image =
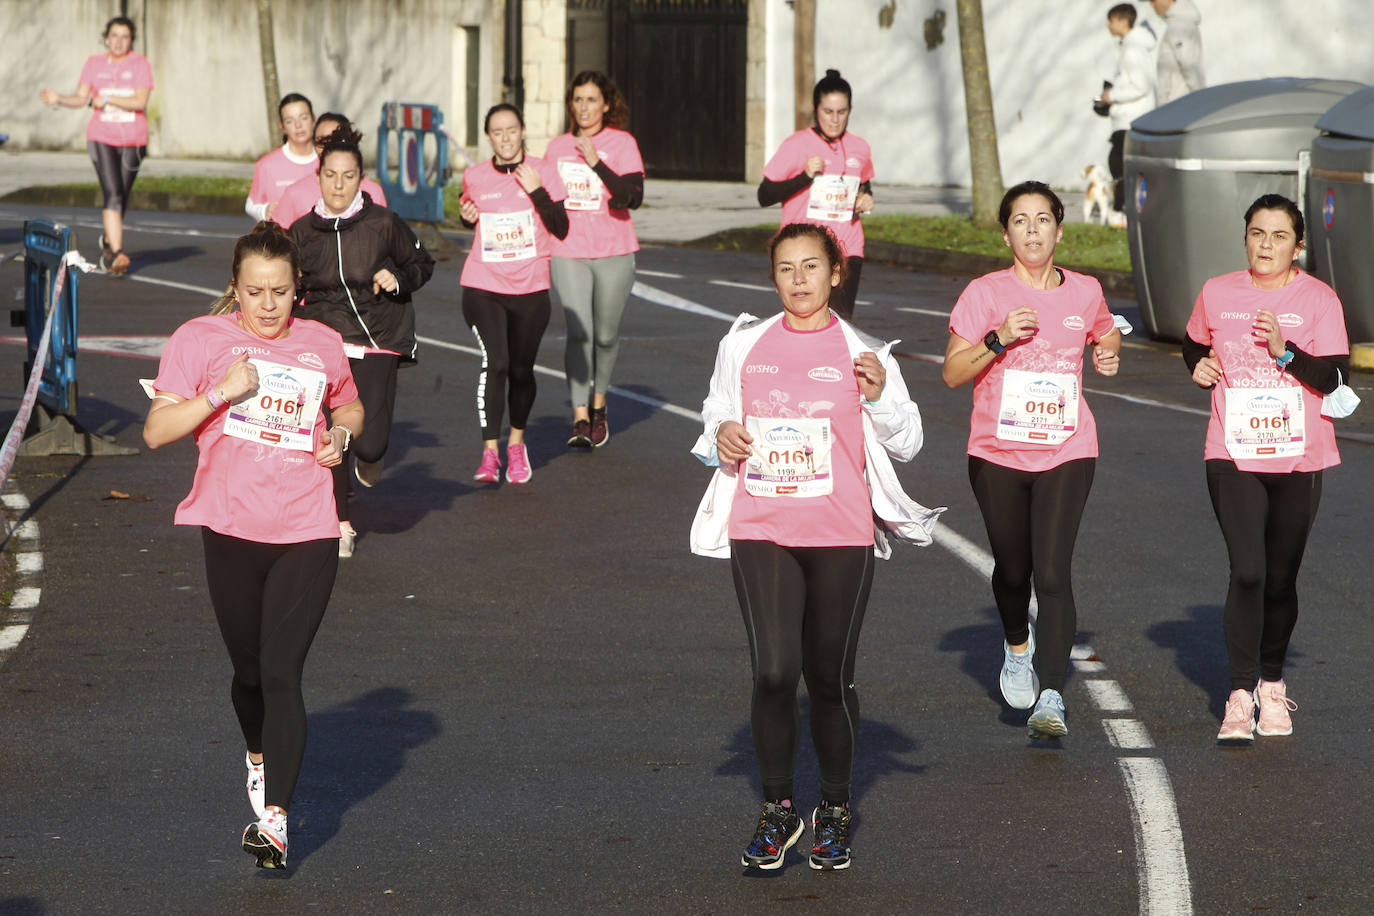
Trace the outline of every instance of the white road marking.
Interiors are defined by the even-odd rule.
[[[1100,661],[1082,660],[1074,659],[1072,662],[1073,667],[1076,672],[1084,674],[1095,673],[1103,673],[1106,669],[1105,663]]]
[[[724,280],[715,279],[707,281],[710,285],[715,285],[771,293],[775,290],[771,287],[755,284],[746,283]]]
[[[41,552],[26,552],[16,555],[16,570],[21,574],[30,574],[41,572],[43,567],[43,558]]]
[[[28,508],[30,504],[26,496],[20,493],[7,493],[0,497],[0,502],[9,509],[22,512]]]
[[[656,304],[732,323],[738,316],[710,308],[681,297],[636,281],[631,290],[631,294]]]
[[[1116,747],[1128,750],[1139,750],[1152,749],[1154,745],[1143,723],[1136,719],[1109,718],[1101,721],[1110,742]]]
[[[40,588],[34,587],[19,587],[14,592],[8,608],[15,610],[27,610],[37,607],[41,594]]]
[[[28,624],[12,624],[0,628],[0,663],[6,654],[21,643],[28,630]]]
[[[675,273],[637,269],[636,276],[645,276],[657,278],[672,279],[684,279],[683,275]]]
[[[1186,916],[1193,912],[1190,882],[1179,820],[1171,782],[1162,760],[1156,757],[1124,757],[1118,759],[1131,801],[1137,856],[1140,913],[1150,916]]]
[[[1129,712],[1133,711],[1133,706],[1118,682],[1113,680],[1089,679],[1083,682],[1092,701],[1102,712]]]
[[[945,319],[948,319],[950,314],[948,311],[942,311],[912,307],[896,307],[897,311],[923,315]]]

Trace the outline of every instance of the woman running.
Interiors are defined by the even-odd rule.
[[[176,509],[175,524],[201,526],[207,580],[212,604],[233,668],[231,695],[247,748],[247,794],[257,819],[243,831],[242,846],[263,867],[284,869],[287,857],[287,816],[304,753],[307,721],[301,686],[304,662],[325,611],[337,572],[337,530],[329,472],[363,428],[363,413],[338,333],[291,314],[297,271],[297,250],[283,230],[271,223],[261,223],[235,244],[231,286],[209,316],[192,319],[174,332],[163,352],[143,436],[152,449],[194,434],[199,456],[192,490]]]
[[[764,799],[754,836],[740,859],[743,866],[775,870],[804,829],[793,795],[793,771],[798,735],[797,684],[804,676],[811,705],[811,732],[820,768],[820,804],[812,811],[812,869],[844,869],[850,865],[850,793],[859,709],[854,684],[857,646],[877,556],[889,556],[888,537],[926,545],[939,512],[917,505],[902,490],[888,457],[910,461],[923,442],[921,420],[887,344],[859,332],[828,309],[830,295],[843,284],[845,261],[832,232],[801,222],[781,228],[770,243],[771,274],[783,311],[765,320],[741,314],[721,343],[703,412],[704,431],[692,452],[716,469],[693,523],[691,539],[693,553],[729,559],[750,645],[753,676],[751,723]],[[809,457],[803,445],[809,435],[813,447]]]
[[[313,171],[288,187],[282,194],[271,218],[280,225],[289,228],[296,220],[310,212],[321,198],[321,193],[318,175]],[[314,146],[317,156],[332,133],[341,128],[352,129],[351,123],[345,115],[327,111],[316,119],[314,129]],[[363,176],[360,188],[363,193],[369,196],[375,205],[386,207],[387,200],[381,187],[369,177]]]
[[[1323,396],[1335,392],[1350,375],[1349,346],[1341,301],[1330,287],[1293,265],[1304,239],[1304,219],[1295,202],[1272,193],[1258,198],[1245,213],[1245,247],[1249,268],[1215,277],[1204,284],[1186,328],[1182,352],[1195,384],[1213,391],[1204,454],[1208,492],[1227,547],[1231,573],[1222,620],[1232,682],[1218,741],[1251,741],[1256,731],[1263,736],[1291,735],[1294,703],[1287,695],[1282,670],[1298,614],[1297,576],[1322,493],[1323,471],[1340,463],[1331,415],[1347,415],[1324,407]]]
[[[404,221],[390,211],[373,203],[359,188],[364,173],[359,133],[339,128],[323,146],[318,177],[321,196],[313,211],[295,222],[289,232],[299,248],[301,268],[299,314],[323,323],[341,333],[369,423],[352,447],[357,481],[370,488],[380,479],[394,412],[398,366],[416,361],[415,321],[412,294],[427,282],[434,268],[433,260]],[[347,461],[334,467],[340,556],[351,556],[357,535],[349,517]]]
[[[558,173],[548,162],[526,154],[524,118],[516,107],[502,102],[487,112],[483,128],[493,149],[493,158],[464,171],[461,216],[463,224],[478,231],[460,277],[463,316],[471,329],[484,356],[476,393],[477,414],[484,447],[475,480],[494,483],[499,480],[501,463],[498,447],[504,405],[510,403],[506,480],[518,485],[530,481],[532,473],[523,434],[537,392],[534,363],[550,314],[549,281],[550,238],[564,239],[570,229]]]
[[[1015,709],[1034,708],[1027,724],[1031,737],[1045,739],[1067,735],[1063,690],[1077,624],[1071,577],[1073,548],[1094,473],[1098,448],[1095,421],[1081,393],[1084,347],[1091,343],[1093,368],[1109,377],[1118,372],[1121,340],[1097,279],[1053,266],[1054,249],[1062,237],[1063,204],[1047,185],[1029,180],[1006,191],[998,215],[1014,260],[1011,267],[976,279],[963,291],[950,316],[950,332],[942,376],[951,389],[974,381],[971,429],[968,446],[970,481],[983,516],[994,560],[992,586],[1004,633],[1004,661],[999,680],[1003,698]],[[1033,584],[1039,609],[1034,632],[1028,618]],[[1033,666],[1039,642],[1040,677]]]
[[[318,161],[314,138],[315,119],[310,101],[300,93],[288,93],[279,102],[279,124],[283,133],[283,145],[259,158],[255,164],[253,178],[245,205],[245,212],[255,220],[276,220],[275,213],[278,202],[287,188],[302,178],[315,175],[318,170]]]
[[[147,59],[131,49],[135,36],[135,23],[125,16],[109,19],[103,35],[107,53],[92,55],[84,64],[75,94],[63,95],[46,88],[39,91],[42,103],[73,108],[93,107],[86,129],[87,147],[103,193],[100,266],[117,276],[127,272],[131,260],[123,249],[123,216],[148,143],[147,103],[154,84],[150,65]]]
[[[851,87],[837,70],[829,70],[813,89],[813,126],[788,136],[765,167],[757,195],[761,207],[782,203],[782,226],[804,221],[825,226],[835,233],[846,256],[846,283],[832,298],[831,308],[848,321],[852,318],[863,264],[865,238],[860,216],[874,208],[871,184],[874,173],[868,142],[846,131],[852,105]]]
[[[565,366],[573,411],[573,431],[567,442],[570,447],[602,447],[609,439],[606,398],[619,348],[619,327],[633,285],[638,244],[630,211],[639,207],[643,198],[644,166],[635,138],[624,130],[630,112],[612,79],[598,71],[582,71],[574,77],[565,97],[572,130],[554,139],[546,149],[545,160],[555,165],[568,195],[564,202],[570,226],[566,239],[554,239],[551,277],[563,307],[566,325]]]

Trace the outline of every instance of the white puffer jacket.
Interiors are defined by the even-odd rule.
[[[1157,104],[1162,105],[1205,86],[1201,37],[1199,27],[1201,15],[1192,0],[1177,0],[1165,15],[1166,27],[1159,46],[1156,91]]]
[[[1156,39],[1148,23],[1139,21],[1118,43],[1117,68],[1112,78],[1110,116],[1112,132],[1128,129],[1132,121],[1153,109],[1156,71],[1154,52]]]

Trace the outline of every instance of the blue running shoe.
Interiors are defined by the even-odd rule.
[[[810,867],[817,870],[839,870],[848,868],[851,861],[849,842],[850,810],[846,807],[822,805],[814,810],[812,818],[813,846],[809,861]]]
[[[1004,640],[1004,661],[1001,671],[999,681],[1002,694],[1007,703],[1014,709],[1029,709],[1034,706],[1039,695],[1039,681],[1034,669],[1035,638],[1033,629],[1030,633],[1026,651],[1020,655],[1013,652]]]
[[[776,803],[764,803],[753,839],[741,857],[741,865],[768,870],[780,868],[786,851],[796,843],[804,829],[803,821],[794,810]]]
[[[1031,738],[1044,740],[1064,737],[1068,732],[1065,719],[1065,707],[1061,693],[1052,689],[1047,689],[1042,692],[1028,721],[1028,731]]]

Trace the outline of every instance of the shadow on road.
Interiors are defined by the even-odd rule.
[[[130,273],[136,273],[146,268],[175,262],[205,255],[206,250],[198,246],[179,246],[159,249],[140,249],[132,253],[134,258]]]
[[[292,826],[290,856],[293,867],[330,841],[339,831],[342,819],[351,809],[393,780],[404,767],[408,751],[436,738],[441,732],[438,715],[425,710],[408,709],[414,694],[402,688],[389,687],[377,689],[354,699],[308,716],[309,740],[291,815]]]

